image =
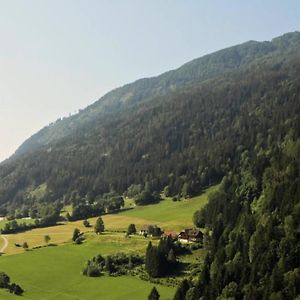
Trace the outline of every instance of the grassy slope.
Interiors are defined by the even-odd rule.
[[[166,230],[174,230],[178,231],[186,227],[193,226],[192,221],[193,213],[198,209],[204,206],[207,201],[208,194],[219,188],[215,186],[208,189],[205,193],[200,196],[187,200],[175,202],[168,198],[154,205],[139,207],[117,214],[112,214],[103,216],[106,229],[111,231],[120,230],[126,230],[129,224],[132,223],[136,224],[137,229],[144,224],[157,224]],[[50,235],[51,239],[50,243],[61,244],[69,241],[72,235],[74,228],[78,228],[83,232],[94,230],[91,228],[85,228],[82,223],[82,221],[77,221],[75,222],[69,222],[64,225],[61,225],[45,228],[36,229],[22,233],[10,235],[6,235],[9,242],[8,248],[6,249],[5,253],[10,254],[22,253],[24,249],[15,247],[14,243],[22,244],[26,241],[30,247],[44,245],[44,235]],[[89,219],[91,224],[95,224],[96,218]],[[2,245],[2,240],[1,238],[0,243]]]
[[[203,207],[207,202],[209,194],[214,191],[219,187],[217,186],[213,186],[200,196],[192,198],[187,200],[179,201],[175,202],[168,198],[155,205],[143,206],[127,211],[123,212],[118,215],[134,219],[146,221],[152,223],[156,223],[161,225],[164,229],[171,230],[180,230],[186,227],[193,226],[192,219],[194,212],[199,209]]]
[[[106,254],[118,251],[124,250],[122,244],[116,244],[112,245],[109,241],[101,243],[93,241],[82,245],[67,245],[56,247],[49,247],[32,251],[17,255],[1,257],[0,262],[0,270],[8,273],[12,280],[20,284],[26,291],[22,299],[58,299],[62,300],[66,299],[92,299],[111,300],[124,299],[128,297],[132,299],[146,299],[153,285],[147,282],[131,277],[112,277],[104,276],[100,278],[89,278],[85,277],[80,274],[82,268],[86,261],[97,253]],[[171,299],[174,292],[173,288],[158,286],[157,287],[163,299]],[[20,299],[16,296],[12,296],[4,290],[0,290],[0,299]]]
[[[86,228],[82,225],[82,221],[77,221],[58,226],[33,230],[23,233],[12,235],[7,235],[10,244],[6,252],[10,254],[21,252],[21,254],[0,257],[0,270],[8,273],[12,280],[20,284],[26,291],[23,299],[59,299],[63,300],[74,299],[83,299],[120,300],[127,297],[131,299],[146,299],[153,285],[137,278],[129,277],[117,277],[87,278],[80,274],[82,268],[86,261],[96,254],[104,255],[119,252],[139,252],[143,253],[149,240],[139,237],[126,238],[123,232],[108,232],[98,237],[92,232],[92,228]],[[185,201],[175,202],[168,198],[158,204],[140,207],[117,214],[103,216],[106,228],[110,230],[125,230],[130,223],[136,223],[138,230],[140,225],[147,223],[155,223],[166,229],[180,230],[185,227],[192,226],[192,216],[194,211],[202,207],[207,201],[208,194],[217,189],[217,185],[207,190],[205,194]],[[21,243],[27,241],[30,247],[44,244],[43,238],[45,234],[49,234],[53,243],[61,244],[69,240],[75,227],[86,232],[87,240],[82,246],[67,244],[55,247],[47,247],[26,252],[22,249],[14,246],[15,242]],[[162,286],[157,287],[163,299],[172,299],[174,292],[174,288]],[[19,299],[5,291],[0,289],[0,299]],[[96,217],[89,221],[94,225]]]

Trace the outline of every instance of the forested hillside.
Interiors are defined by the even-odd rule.
[[[25,142],[16,152],[14,157],[43,148],[46,149],[53,142],[78,133],[85,134],[94,121],[106,116],[109,113],[115,113],[123,110],[127,108],[133,108],[136,104],[152,100],[153,97],[165,95],[169,92],[182,88],[196,82],[198,83],[233,70],[243,67],[266,55],[287,54],[295,49],[299,49],[300,43],[300,32],[293,32],[274,39],[270,42],[262,42],[250,41],[246,43],[228,48],[202,57],[194,60],[173,71],[167,72],[157,77],[141,79],[135,82],[114,90],[108,93],[92,105],[81,111],[76,115],[58,121],[44,128]]]
[[[190,283],[190,292],[194,298],[181,298],[185,299],[234,299],[299,299],[300,291],[300,164],[300,152],[299,85],[297,95],[293,94],[298,103],[293,103],[298,115],[294,119],[287,116],[283,109],[282,113],[285,117],[281,120],[277,119],[283,126],[278,127],[275,132],[264,137],[259,134],[253,140],[253,146],[242,152],[239,160],[238,167],[229,172],[223,179],[220,190],[211,197],[206,207],[196,212],[194,216],[194,222],[196,226],[209,228],[213,234],[206,239],[208,254],[202,267],[202,271],[198,282]],[[277,94],[283,97],[282,105],[289,97],[285,94]]]
[[[297,134],[299,118],[299,50],[295,41],[300,41],[299,33],[286,35],[278,41],[290,49],[271,55],[267,55],[240,69],[174,91],[145,102],[114,112],[103,114],[82,126],[64,138],[53,142],[46,147],[2,164],[0,170],[0,201],[3,207],[19,208],[22,204],[32,207],[37,197],[30,192],[41,185],[46,186],[44,196],[38,201],[59,201],[68,202],[75,192],[82,198],[87,196],[94,197],[113,190],[120,194],[138,185],[140,189],[147,188],[151,192],[164,190],[169,195],[182,195],[186,197],[199,193],[205,187],[222,179],[225,174],[238,168],[242,156],[255,147],[259,149],[266,143],[280,147],[291,134]],[[294,41],[282,43],[285,39]]]

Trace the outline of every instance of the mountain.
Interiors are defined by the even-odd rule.
[[[201,262],[193,281],[185,281],[179,286],[174,299],[234,299],[238,300],[299,299],[300,291],[300,53],[300,32],[294,32],[274,39],[270,42],[249,42],[214,53],[195,60],[177,69],[153,78],[141,80],[110,92],[101,99],[78,114],[55,123],[43,129],[24,143],[12,158],[0,165],[0,213],[13,217],[35,216],[44,222],[58,219],[61,205],[71,204],[78,215],[85,216],[91,213],[90,209],[101,202],[114,206],[122,201],[121,193],[135,197],[137,204],[158,201],[160,191],[178,201],[200,193],[210,185],[220,183],[218,191],[211,195],[206,206],[195,213],[193,219],[195,226],[206,229],[204,244],[205,259],[200,258]]]
[[[167,72],[157,77],[141,79],[135,82],[116,89],[103,96],[102,98],[76,115],[59,121],[44,128],[26,141],[21,146],[16,152],[14,157],[46,147],[53,142],[66,137],[83,128],[88,124],[99,118],[104,117],[109,113],[114,113],[134,106],[140,103],[150,101],[153,97],[165,95],[173,91],[195,83],[199,83],[227,72],[233,71],[250,64],[256,60],[266,55],[275,55],[279,53],[287,53],[295,49],[299,49],[300,32],[293,32],[274,39],[270,42],[261,42],[251,41],[210,54],[194,60],[175,70]]]
[[[53,200],[70,198],[70,194],[76,191],[83,197],[89,192],[98,195],[114,189],[121,194],[131,185],[148,183],[157,191],[169,186],[172,195],[180,194],[183,187],[188,188],[190,194],[199,193],[203,187],[220,180],[236,164],[238,149],[247,149],[256,143],[255,136],[259,135],[267,138],[271,131],[278,128],[282,110],[286,104],[288,110],[286,117],[293,119],[297,114],[297,103],[282,103],[276,100],[289,83],[292,87],[297,77],[297,57],[300,47],[300,32],[286,34],[269,42],[249,42],[213,53],[192,61],[175,70],[153,78],[139,80],[111,92],[78,114],[64,119],[44,128],[25,142],[11,159],[0,166],[0,203],[14,206],[28,201],[28,191],[45,184],[47,188],[45,194]],[[288,96],[292,96],[291,91],[286,91]],[[262,121],[264,126],[256,128]]]

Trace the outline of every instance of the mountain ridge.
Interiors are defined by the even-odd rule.
[[[193,83],[204,81],[215,76],[237,69],[242,66],[250,63],[266,55],[272,55],[278,52],[284,52],[292,47],[299,47],[300,43],[300,32],[287,33],[270,41],[261,42],[251,41],[214,52],[195,59],[174,70],[168,71],[157,76],[148,78],[142,78],[111,91],[106,94],[98,100],[75,115],[58,121],[57,122],[43,128],[26,140],[16,151],[10,160],[48,145],[53,141],[58,140],[67,136],[85,124],[85,123],[98,118],[104,114],[118,111],[130,106],[134,107],[137,103],[148,101],[152,98],[158,95],[164,95],[170,92]]]

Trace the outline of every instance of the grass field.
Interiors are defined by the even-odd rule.
[[[157,204],[139,207],[116,214],[103,215],[103,219],[105,224],[105,228],[110,231],[125,231],[130,223],[135,223],[138,230],[143,224],[156,224],[160,226],[165,230],[172,230],[179,231],[184,228],[193,226],[192,219],[193,213],[198,209],[202,207],[207,203],[208,195],[219,187],[215,186],[210,188],[200,196],[185,200],[175,202],[168,198],[163,200]],[[65,224],[44,228],[34,229],[26,232],[10,235],[6,235],[9,244],[5,251],[6,254],[15,254],[25,252],[22,248],[16,247],[14,243],[22,244],[26,241],[30,248],[43,245],[45,244],[44,239],[44,235],[50,235],[51,239],[50,243],[58,244],[62,244],[70,241],[74,228],[78,228],[83,232],[92,231],[94,228],[85,228],[81,220],[74,222],[66,222]],[[88,219],[92,225],[95,224],[96,218]],[[0,240],[0,247],[3,243],[2,238]]]
[[[124,233],[130,223],[136,224],[137,229],[144,224],[156,224],[167,230],[174,230],[178,231],[185,227],[193,226],[192,221],[193,212],[207,204],[208,195],[219,187],[215,186],[210,188],[201,196],[186,200],[175,202],[168,198],[163,200],[158,204],[140,207],[118,213],[118,214],[103,215],[106,231],[103,235],[96,235],[91,228],[84,227],[82,221],[68,222],[64,224],[46,228],[35,229],[22,233],[10,235],[5,235],[9,243],[4,256],[0,257],[0,271],[7,272],[13,281],[21,285],[26,290],[23,299],[55,300],[84,299],[119,300],[126,298],[139,300],[147,298],[153,284],[141,280],[135,277],[111,277],[105,276],[98,278],[90,278],[84,277],[80,273],[86,261],[97,254],[105,255],[118,252],[144,252],[149,240],[138,236],[126,237]],[[50,235],[51,242],[60,246],[50,246],[25,252],[21,247],[15,247],[15,243],[21,244],[26,241],[30,248],[41,245],[45,245],[44,235]],[[85,233],[86,241],[81,245],[73,245],[70,241],[74,228],[78,228]],[[174,288],[159,285],[157,287],[161,295],[162,300],[173,299]],[[0,299],[21,299],[0,289]],[[201,248],[196,256],[201,258],[205,254]],[[197,259],[192,256],[183,258],[187,261]],[[96,218],[90,218],[90,224],[95,224]],[[7,254],[19,254],[17,255],[5,255]]]
[[[44,238],[45,235],[49,235],[51,238],[50,243],[61,244],[70,241],[74,228],[79,228],[83,232],[89,230],[93,230],[90,228],[88,229],[83,226],[82,221],[75,222],[69,222],[65,224],[43,228],[33,229],[22,233],[5,235],[9,243],[5,251],[6,254],[15,254],[24,252],[23,249],[15,246],[15,243],[22,245],[26,241],[30,248],[38,246],[45,245]]]
[[[143,224],[152,223],[157,224],[161,226],[166,230],[175,230],[179,231],[185,227],[189,227],[193,226],[192,218],[195,211],[201,208],[206,204],[208,199],[208,195],[217,189],[218,185],[210,188],[204,193],[200,196],[185,200],[173,202],[171,198],[167,198],[163,200],[157,204],[137,207],[131,210],[128,210],[117,215],[113,215],[107,216],[107,224],[112,226],[121,227],[121,222],[117,221],[121,217],[127,218],[127,221],[131,220],[133,223],[142,225]]]
[[[0,270],[8,273],[12,281],[19,283],[26,290],[22,299],[38,300],[47,299],[71,300],[78,299],[99,299],[104,300],[139,299],[146,299],[153,285],[134,277],[111,277],[105,276],[98,278],[83,277],[80,273],[86,261],[95,255],[99,253],[104,255],[120,251],[133,250],[137,250],[146,243],[140,239],[136,241],[136,248],[128,241],[127,249],[121,241],[116,239],[112,242],[111,237],[105,235],[102,237],[95,237],[82,245],[66,245],[54,247],[48,247],[26,252],[21,254],[3,257],[0,258]],[[157,285],[157,289],[161,295],[161,299],[172,299],[174,292],[174,288]],[[0,290],[0,299],[20,299],[20,297],[13,296],[4,290]]]

